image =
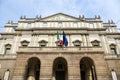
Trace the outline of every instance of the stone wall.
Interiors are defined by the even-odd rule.
[[[80,80],[80,61],[83,57],[87,57],[91,58],[94,62],[96,70],[97,78],[99,80],[109,80],[109,78],[107,64],[105,61],[104,56],[102,53],[75,53],[74,52],[70,53],[52,53],[46,52],[48,53],[19,53],[16,61],[16,64],[14,73],[13,78],[12,80],[23,80],[23,79],[25,75],[25,67],[27,64],[28,59],[33,57],[37,57],[40,61],[41,62],[40,73],[40,79],[43,80],[51,80],[53,71],[52,68],[53,70],[53,63],[56,58],[60,57],[64,58],[67,62],[68,70],[68,79],[71,80]]]
[[[116,72],[118,80],[120,80],[120,59],[106,59],[107,64],[109,71],[109,75],[111,79],[112,80],[111,73],[111,72],[113,68],[115,72]]]
[[[9,75],[10,80],[12,80],[12,78],[14,70],[16,59],[0,59],[0,65],[1,63],[0,72],[0,77],[3,78],[4,76],[5,71],[8,69],[10,70],[10,77]]]

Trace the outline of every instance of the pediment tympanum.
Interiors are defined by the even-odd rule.
[[[77,21],[78,19],[78,18],[68,15],[61,13],[57,13],[59,14],[55,14],[41,19],[43,20],[41,21]]]

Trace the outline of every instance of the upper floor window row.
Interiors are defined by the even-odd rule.
[[[44,40],[42,40],[38,42],[40,47],[45,47],[46,46],[48,42]],[[26,40],[25,40],[21,42],[21,46],[26,47],[28,46],[30,42]]]
[[[49,41],[43,40],[42,40],[38,42],[40,47],[46,47],[48,42]],[[73,44],[73,46],[78,47],[80,47],[82,43],[82,41],[78,40],[76,40],[72,42]],[[95,47],[99,47],[100,45],[100,41],[96,40],[95,40],[91,42],[92,46]],[[25,40],[21,42],[21,46],[26,47],[28,46],[30,42],[26,40]],[[55,44],[56,42],[56,46],[61,46],[61,43],[56,41]]]
[[[68,27],[68,25],[71,26],[69,25],[76,27],[78,26],[78,22],[73,22],[73,23],[72,25],[70,21],[70,23],[65,23],[67,22],[64,23],[60,21],[56,22],[58,23],[52,22],[54,23],[50,23],[55,25],[53,26],[62,27],[67,25]],[[48,27],[49,25],[49,23],[47,22],[43,22],[42,26],[44,27]],[[50,25],[50,26],[51,26],[52,25]]]

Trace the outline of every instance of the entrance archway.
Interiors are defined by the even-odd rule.
[[[95,67],[94,63],[92,59],[87,57],[85,57],[81,59],[80,64],[80,70],[81,76],[81,80],[97,80],[96,74]]]
[[[54,61],[53,66],[53,75],[52,80],[68,80],[68,75],[67,62],[64,58],[60,57],[58,59],[57,57]]]
[[[34,57],[33,57],[28,60],[28,61],[26,75],[27,75],[26,78],[28,80],[40,80],[39,76],[40,78],[40,60],[38,58]]]

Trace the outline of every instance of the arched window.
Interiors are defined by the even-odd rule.
[[[26,67],[26,75],[25,80],[40,80],[40,70],[41,64],[40,60],[36,57],[33,57],[29,59],[28,62],[27,66]]]
[[[68,80],[68,73],[67,62],[64,58],[60,57],[59,57],[55,59],[53,65],[53,71],[52,76],[52,80]]]
[[[6,44],[5,47],[5,53],[3,54],[10,54],[11,46],[11,44]]]
[[[77,40],[73,41],[74,46],[76,47],[80,47],[81,45],[81,41]]]
[[[96,40],[95,40],[91,42],[93,47],[99,47],[100,45],[100,41]]]
[[[45,47],[46,46],[48,42],[44,40],[40,40],[42,41],[39,41],[39,46],[41,47]]]
[[[23,47],[27,47],[29,43],[29,41],[25,40],[21,42],[21,44]]]
[[[81,76],[81,80],[97,80],[96,71],[94,63],[92,59],[88,57],[83,57],[80,61],[80,70]]]
[[[116,49],[116,45],[115,44],[111,44],[110,47],[111,53],[113,54],[117,54]]]

